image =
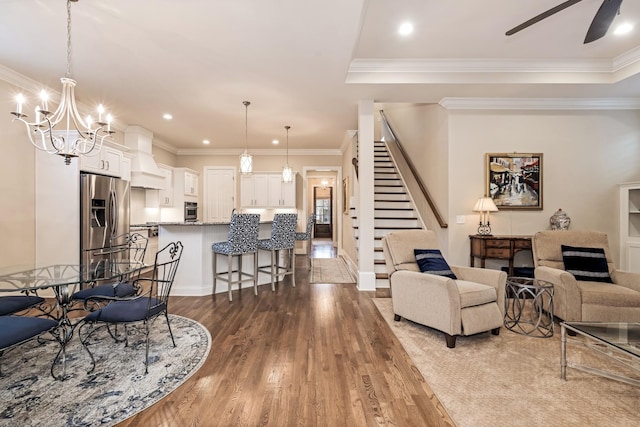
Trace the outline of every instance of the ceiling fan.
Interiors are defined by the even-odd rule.
[[[623,0],[604,0],[596,14],[587,32],[584,42],[584,44],[597,40],[604,36],[607,32],[616,15],[619,13],[620,6]],[[559,12],[583,0],[568,0],[530,19],[506,32],[507,37],[512,35],[534,24]]]

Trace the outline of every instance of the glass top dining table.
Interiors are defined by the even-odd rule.
[[[53,290],[55,304],[47,304],[41,310],[45,316],[56,319],[59,325],[52,333],[61,346],[51,366],[51,374],[57,379],[66,379],[66,354],[65,345],[72,338],[75,328],[82,316],[74,320],[70,314],[73,306],[73,294],[83,286],[93,286],[97,284],[110,283],[116,284],[131,277],[148,266],[139,261],[106,261],[96,265],[60,264],[37,267],[24,265],[20,266],[0,267],[0,297],[5,294],[18,292],[28,294],[36,294],[45,298],[52,295],[45,295],[45,290]],[[60,366],[62,374],[56,374],[53,370]],[[77,310],[86,310],[83,305]]]
[[[97,265],[63,264],[48,265],[39,267],[35,266],[23,265],[4,267],[0,267],[0,292],[31,291],[37,291],[43,289],[65,287],[77,285],[91,285],[98,282],[121,279],[138,271],[148,266],[140,262],[134,261],[106,261]]]

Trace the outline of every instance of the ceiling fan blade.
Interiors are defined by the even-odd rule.
[[[506,32],[505,35],[509,36],[514,34],[536,23],[557,13],[583,0],[568,0],[536,16],[513,28]]]
[[[597,40],[604,36],[608,30],[619,10],[622,0],[604,0],[593,20],[587,32],[584,42],[584,44]]]

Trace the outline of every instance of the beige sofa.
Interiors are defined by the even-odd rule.
[[[382,239],[382,244],[391,287],[394,315],[394,319],[398,322],[403,317],[412,321],[444,332],[448,348],[455,347],[456,337],[460,335],[471,335],[491,330],[494,335],[498,335],[503,322],[506,274],[502,271],[476,268],[450,266],[459,280],[421,272],[415,258],[414,249],[438,249],[438,243],[435,234],[431,231],[406,230],[393,232]]]
[[[553,309],[556,316],[563,320],[569,321],[640,322],[640,274],[620,271],[614,268],[606,233],[583,230],[567,230],[565,231],[544,231],[536,233],[532,239],[532,248],[536,278],[551,282],[554,286]],[[603,248],[613,283],[608,283],[576,280],[572,274],[565,271],[561,248],[562,244],[576,247]]]

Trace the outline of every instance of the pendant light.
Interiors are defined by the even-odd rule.
[[[283,127],[286,129],[286,162],[284,168],[283,166],[282,175],[282,181],[285,183],[291,183],[293,180],[293,173],[291,168],[288,163],[288,142],[289,130],[291,127],[287,125]]]
[[[243,101],[245,108],[245,151],[240,156],[240,174],[247,175],[252,173],[252,156],[248,152],[248,107],[251,103],[248,101]]]

